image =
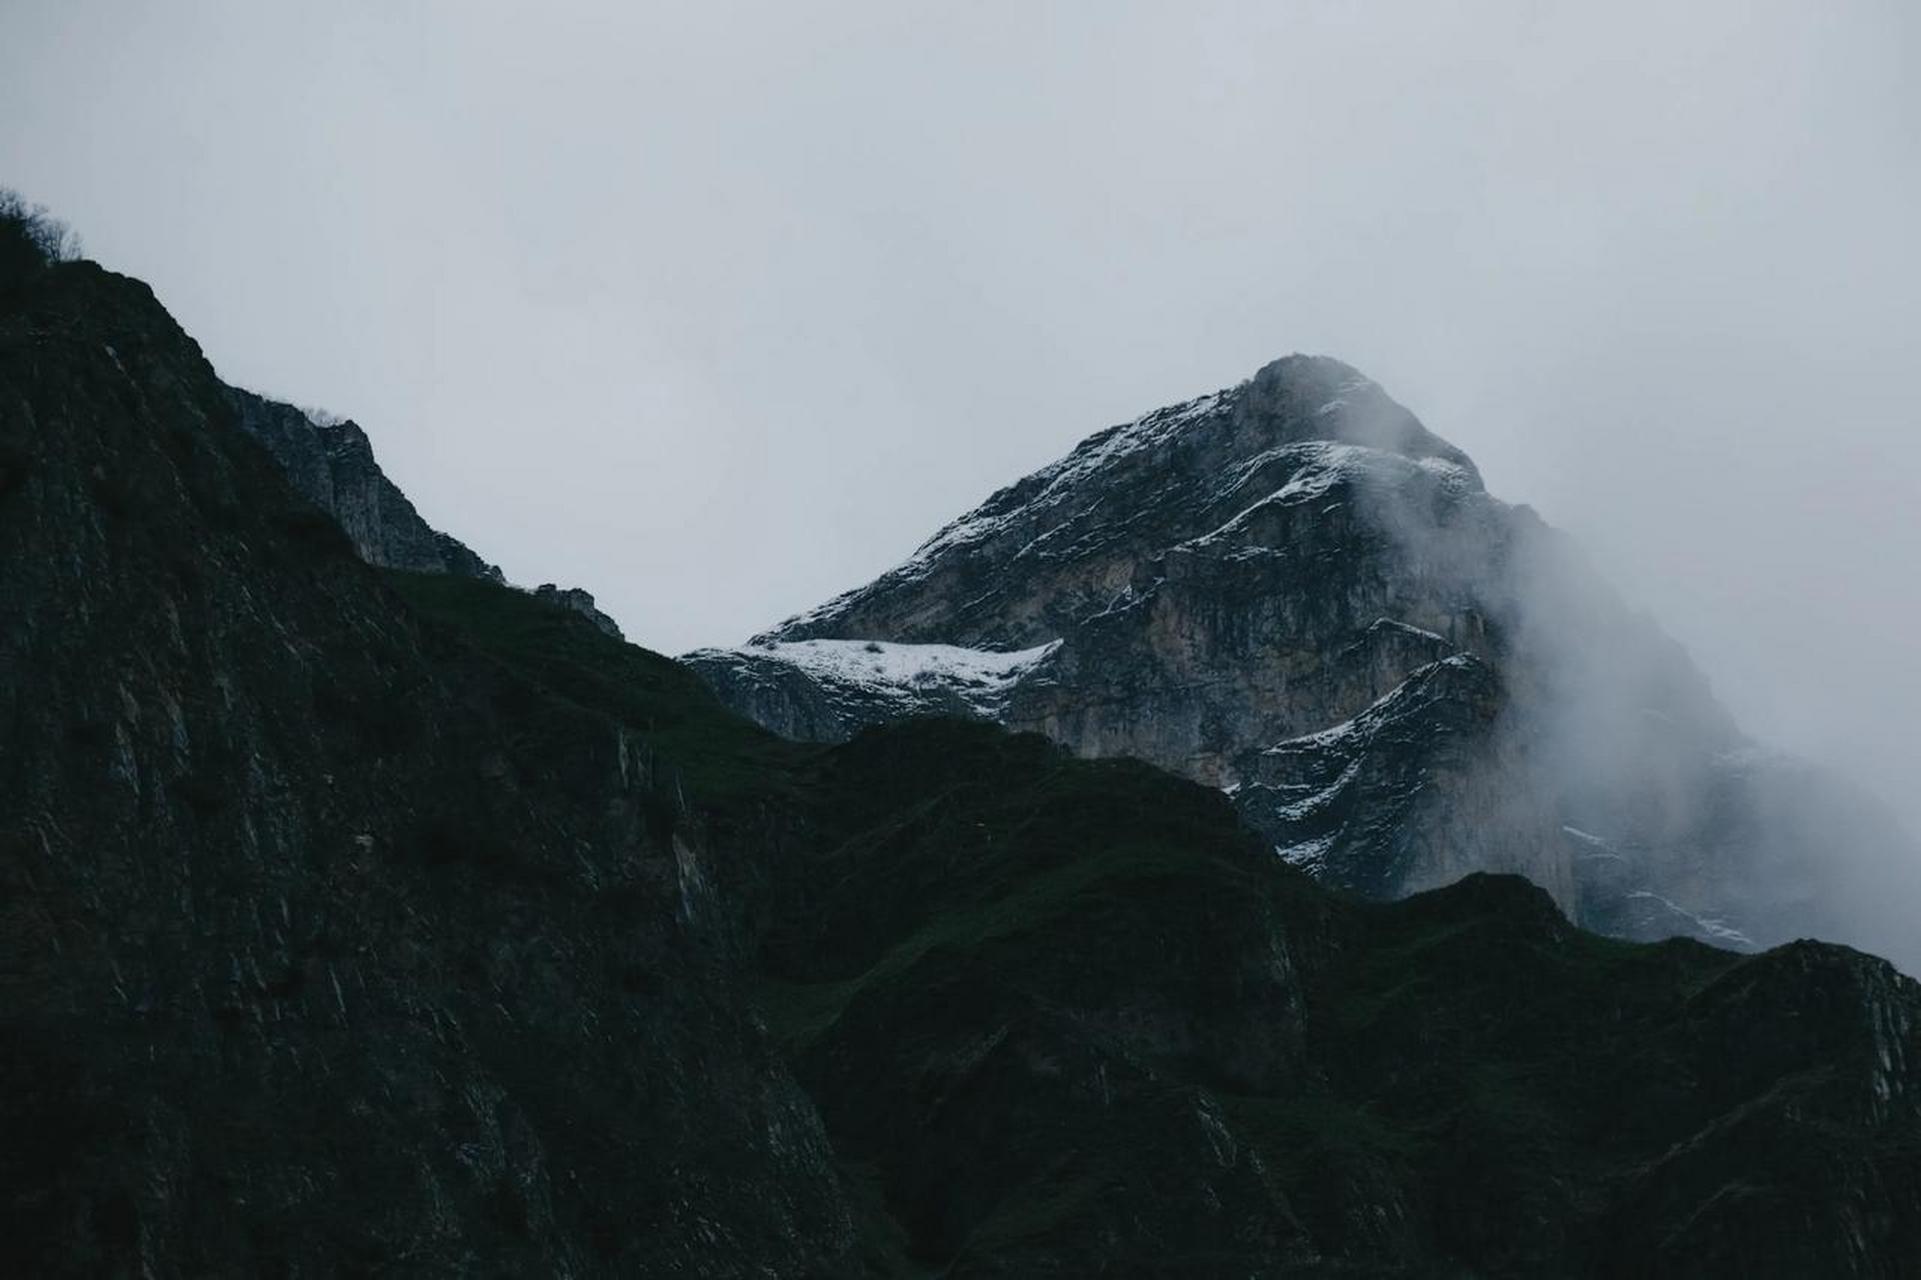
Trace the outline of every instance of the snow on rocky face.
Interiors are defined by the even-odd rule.
[[[682,658],[714,684],[728,689],[730,702],[760,722],[789,737],[820,741],[841,741],[864,727],[913,716],[946,715],[985,720],[1000,719],[1011,690],[1041,666],[1058,646],[1057,641],[1010,653],[939,645],[884,643],[877,640],[809,640],[759,643],[740,649],[707,649]]]
[[[941,529],[898,567],[759,636],[748,647],[688,657],[734,709],[787,736],[833,742],[883,718],[940,713],[985,718],[1044,733],[1089,756],[1133,755],[1228,791],[1244,818],[1285,857],[1325,880],[1372,897],[1395,897],[1482,870],[1522,872],[1543,886],[1581,924],[1630,937],[1694,936],[1722,945],[1767,944],[1810,933],[1870,946],[1915,967],[1921,955],[1904,921],[1921,888],[1884,883],[1888,870],[1921,862],[1905,834],[1843,781],[1751,748],[1681,648],[1615,596],[1568,541],[1526,509],[1490,497],[1473,463],[1355,370],[1329,358],[1288,356],[1245,383],[1110,428]],[[1605,842],[1608,859],[1565,832],[1568,826]]]

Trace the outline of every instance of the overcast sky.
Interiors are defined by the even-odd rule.
[[[523,581],[585,584],[640,642],[669,651],[737,639],[895,563],[940,523],[1104,425],[1236,381],[1289,350],[1331,353],[1357,365],[1477,459],[1494,491],[1577,533],[1620,587],[1689,645],[1750,728],[1811,754],[1854,764],[1912,816],[1920,814],[1921,439],[1913,389],[1921,356],[1921,7],[1912,3],[1422,4],[487,4],[0,0],[0,181],[52,206],[84,234],[90,256],[148,280],[229,381],[356,418],[422,511]]]

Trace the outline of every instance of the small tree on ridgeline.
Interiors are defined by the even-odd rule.
[[[78,259],[82,251],[81,239],[66,222],[52,216],[45,206],[30,203],[15,191],[0,186],[0,287],[16,286],[52,264]]]

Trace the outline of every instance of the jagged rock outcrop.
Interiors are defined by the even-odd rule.
[[[537,598],[580,614],[585,617],[604,633],[616,639],[625,638],[615,620],[598,608],[594,598],[589,592],[580,588],[561,588],[550,582],[535,588],[535,594]]]
[[[408,498],[379,468],[366,433],[352,420],[318,421],[301,409],[231,386],[227,391],[240,426],[269,450],[296,491],[334,518],[366,562],[377,567],[426,572],[439,572],[503,581],[500,569],[486,562],[458,540],[429,526]]]
[[[1695,936],[1728,945],[1770,944],[1808,933],[1848,939],[1921,963],[1905,914],[1921,902],[1921,853],[1875,805],[1840,781],[1753,748],[1680,648],[1621,602],[1562,537],[1533,514],[1489,496],[1471,462],[1354,370],[1331,359],[1295,356],[1272,363],[1245,384],[1104,431],[938,532],[901,566],[732,650],[688,655],[730,705],[778,731],[831,740],[909,706],[870,695],[858,714],[823,719],[808,710],[828,689],[794,654],[796,642],[940,644],[994,652],[1056,646],[978,714],[1048,735],[1086,756],[1134,755],[1231,792],[1243,816],[1286,857],[1343,887],[1390,898],[1482,870],[1521,872],[1545,887],[1578,921],[1632,937]]]
[[[382,569],[434,573],[504,582],[502,571],[452,536],[431,527],[376,462],[367,433],[354,421],[319,418],[304,410],[237,388],[226,388],[241,428],[267,448],[294,489],[335,519],[364,562]],[[620,625],[600,608],[587,590],[546,583],[534,589],[540,597],[584,615],[605,633],[621,639]]]

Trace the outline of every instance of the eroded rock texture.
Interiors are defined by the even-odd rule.
[[[295,490],[333,517],[365,561],[378,567],[423,572],[442,572],[501,581],[501,572],[454,538],[430,527],[411,502],[377,465],[367,434],[352,420],[317,421],[304,410],[236,388],[227,389],[240,426],[268,449]]]

